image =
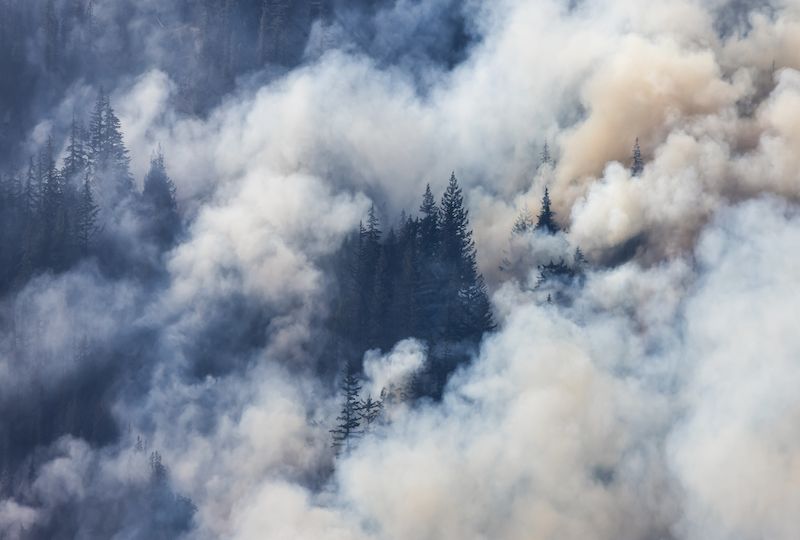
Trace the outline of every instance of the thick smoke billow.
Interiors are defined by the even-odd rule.
[[[800,7],[795,1],[678,0],[656,6],[632,0],[309,1],[83,2],[0,2],[1,34],[0,73],[20,77],[0,84],[0,170],[0,202],[30,193],[25,180],[69,170],[71,119],[89,118],[104,94],[118,116],[133,196],[100,202],[93,244],[74,259],[31,255],[31,245],[50,239],[24,213],[3,219],[21,230],[19,247],[0,232],[0,260],[22,261],[0,277],[0,538],[401,539],[793,540],[800,537],[800,339],[795,331],[800,290]],[[462,188],[477,259],[491,302],[492,323],[478,340],[428,342],[425,328],[411,323],[394,333],[345,326],[353,306],[379,293],[387,263],[376,255],[370,288],[356,286],[367,237],[379,222],[384,243],[399,246],[429,184],[438,202],[453,172]],[[359,429],[340,439],[349,393],[362,412]],[[170,234],[160,235],[153,207],[162,198],[170,204]],[[64,172],[63,193],[81,194],[90,181]],[[423,296],[445,286],[412,273]],[[368,332],[395,336],[376,349]],[[551,231],[534,226],[552,209]],[[85,176],[100,178],[101,165],[91,162]],[[364,327],[383,316],[371,307]]]

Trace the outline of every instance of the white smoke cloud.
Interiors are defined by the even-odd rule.
[[[409,378],[424,365],[427,350],[424,344],[414,339],[408,339],[397,343],[391,352],[384,356],[377,350],[368,351],[365,356],[363,370],[367,382],[365,386],[367,393],[377,399],[381,394],[383,390],[389,391],[392,387],[400,387],[407,383]]]
[[[167,290],[140,311],[123,302],[125,291],[102,289],[86,303],[119,308],[113,324],[142,319],[163,329],[164,360],[148,376],[146,397],[115,403],[114,415],[165,455],[172,481],[198,506],[192,536],[203,538],[408,538],[719,539],[796,538],[800,452],[798,343],[792,332],[800,273],[798,199],[800,85],[796,6],[786,5],[772,17],[754,14],[750,33],[718,38],[709,3],[688,0],[655,7],[636,2],[528,2],[507,0],[474,6],[475,28],[485,38],[453,72],[432,74],[424,93],[403,69],[382,67],[365,56],[336,50],[260,89],[242,88],[202,121],[172,111],[173,80],[154,70],[115,93],[139,178],[154,147],[161,143],[191,222],[186,240],[169,253]],[[427,181],[440,189],[454,168],[466,188],[483,271],[491,278],[500,330],[486,339],[473,365],[454,376],[441,403],[406,409],[360,442],[354,452],[334,460],[327,433],[338,411],[328,388],[300,368],[329,294],[321,260],[335,252],[374,199],[388,214],[415,207]],[[0,532],[30,526],[58,502],[144,480],[126,472],[125,452],[101,457],[81,441],[61,440],[33,483],[38,505],[0,501]],[[197,380],[185,374],[194,359],[185,356],[220,306],[244,298],[270,314],[263,346],[244,355],[242,370]],[[540,305],[528,289],[537,265],[564,250],[567,239],[597,259],[636,239],[633,261],[591,272],[583,293],[569,309]],[[421,343],[407,339],[386,354],[368,354],[364,368],[373,395],[419,368],[425,356]],[[550,186],[566,236],[508,241],[516,211],[526,204],[535,212],[545,184]],[[61,347],[59,324],[69,320],[65,290],[95,290],[72,276],[54,292],[35,283],[26,293],[36,311],[54,313],[47,340]],[[530,266],[527,282],[509,282],[496,270],[510,249]],[[552,176],[534,176],[538,149],[548,139],[559,159]],[[643,176],[632,178],[627,163],[635,137],[640,137],[647,161]],[[20,383],[4,361],[0,384],[10,388]],[[88,479],[99,461],[102,473]]]

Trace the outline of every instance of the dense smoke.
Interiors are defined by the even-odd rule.
[[[138,202],[106,196],[91,255],[43,263],[41,272],[14,269],[0,279],[0,538],[614,539],[791,540],[800,537],[800,341],[795,330],[800,283],[800,3],[679,0],[658,5],[630,0],[299,2],[95,2],[92,14],[68,11],[77,3],[4,1],[0,13],[23,21],[15,32],[0,23],[0,43],[14,43],[0,69],[24,82],[0,84],[3,186],[25,176],[29,157],[51,146],[59,166],[70,153],[70,120],[90,114],[103,90],[118,115]],[[443,348],[412,332],[378,348],[352,346],[337,335],[354,236],[379,219],[385,236],[404,229],[400,213],[416,216],[427,184],[438,199],[454,170],[463,193],[495,324],[478,342],[446,350],[459,359],[434,391],[416,392]],[[331,446],[350,372],[357,372],[362,398],[381,399],[381,415],[340,448]],[[151,207],[158,174],[169,172],[181,223],[158,229]],[[554,213],[550,233],[532,227],[545,212],[545,188]],[[58,17],[58,40],[31,21]],[[92,55],[57,55],[52,48],[83,52],[83,39]],[[41,71],[54,82],[47,89],[36,82]]]

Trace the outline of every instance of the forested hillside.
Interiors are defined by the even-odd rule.
[[[797,540],[800,344],[794,330],[800,287],[800,10],[794,1],[678,0],[664,4],[591,0],[0,0],[0,539],[116,539],[513,540]]]

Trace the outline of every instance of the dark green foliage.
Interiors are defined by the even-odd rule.
[[[539,266],[539,275],[536,286],[536,290],[547,291],[547,303],[557,303],[563,305],[569,305],[572,301],[575,294],[584,285],[586,268],[588,264],[581,251],[578,247],[571,265],[563,259]]]
[[[78,249],[81,256],[85,256],[89,254],[91,245],[91,241],[97,230],[96,222],[100,207],[96,204],[90,183],[88,173],[84,180],[79,197],[77,211],[75,235]]]
[[[39,272],[62,272],[84,258],[95,255],[99,258],[112,259],[117,256],[114,237],[102,234],[101,205],[104,211],[102,220],[113,222],[116,213],[124,211],[122,205],[140,212],[143,233],[140,240],[154,244],[161,249],[170,248],[180,229],[174,187],[166,172],[164,156],[160,153],[154,156],[139,203],[129,169],[129,159],[119,122],[104,92],[99,91],[87,130],[78,119],[73,119],[68,133],[62,167],[58,167],[59,156],[55,153],[56,143],[50,139],[30,161],[27,170],[0,176],[0,295],[11,287],[21,285]],[[101,249],[94,247],[101,240],[105,241]]]
[[[173,243],[180,226],[180,221],[175,196],[176,190],[174,185],[167,173],[163,154],[159,151],[151,160],[150,168],[145,178],[142,199],[150,233],[155,242],[162,247],[168,247]]]
[[[361,386],[356,366],[352,362],[348,362],[345,368],[344,375],[340,386],[342,402],[340,414],[337,418],[336,428],[329,430],[332,437],[332,447],[338,452],[351,448],[353,438],[359,436],[364,432],[360,429],[362,414],[362,404],[359,398]]]
[[[373,399],[371,395],[368,395],[366,399],[362,399],[360,403],[360,416],[361,424],[365,432],[368,432],[373,425],[378,421],[383,410],[383,397],[377,400]],[[385,391],[381,394],[385,395]]]
[[[555,234],[559,232],[560,228],[555,220],[555,213],[551,208],[551,202],[548,189],[546,187],[542,201],[542,206],[535,228],[535,230],[544,232],[548,234]]]
[[[331,322],[338,341],[337,349],[354,358],[360,358],[366,350],[373,348],[387,349],[403,338],[414,337],[427,341],[431,348],[431,362],[417,388],[425,388],[426,395],[438,395],[452,370],[469,358],[471,351],[485,332],[494,328],[490,304],[483,279],[477,270],[476,251],[462,194],[455,175],[451,175],[449,184],[440,204],[436,203],[430,187],[426,187],[418,218],[402,217],[397,230],[393,228],[384,236],[374,206],[370,209],[365,226],[360,226],[358,235],[348,241],[340,268],[341,289]]]
[[[120,121],[110,104],[108,97],[101,88],[99,92],[90,120],[88,139],[88,162],[94,178],[107,187],[109,201],[113,204],[119,203],[131,194],[133,189],[133,181],[129,168],[130,160],[127,149],[124,144]]]

